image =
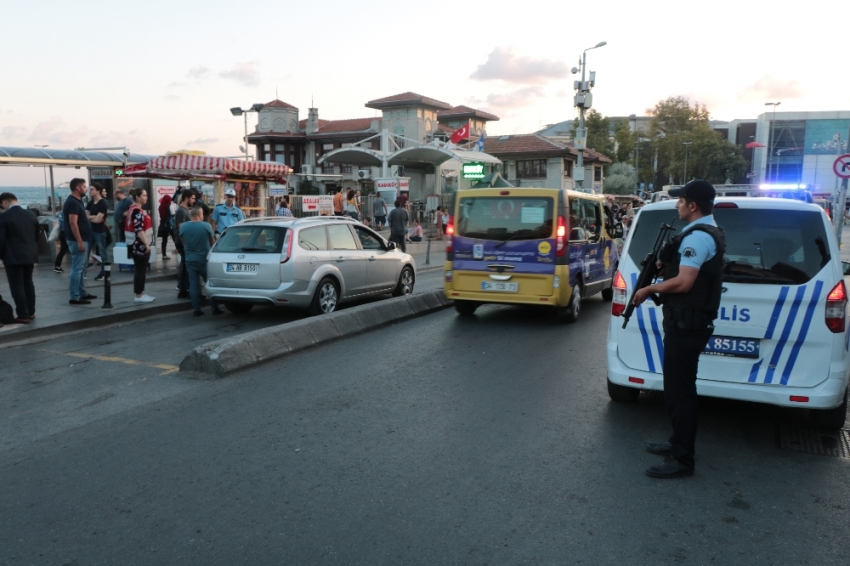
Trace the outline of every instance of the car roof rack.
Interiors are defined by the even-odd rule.
[[[340,221],[344,221],[354,223],[359,223],[359,220],[346,216],[327,216],[297,217],[264,216],[247,218],[237,223],[242,225],[260,222],[287,222],[293,224],[301,224],[309,222]]]

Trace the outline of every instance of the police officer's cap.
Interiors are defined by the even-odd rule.
[[[714,200],[716,195],[716,191],[712,184],[707,181],[700,179],[695,179],[681,187],[669,190],[668,195],[672,197],[685,197],[692,202],[710,202]]]

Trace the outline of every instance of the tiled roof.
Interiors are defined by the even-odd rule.
[[[308,121],[307,119],[303,119],[299,121],[299,130],[303,131],[306,130],[306,126]],[[318,122],[320,128],[324,125],[329,123],[331,121],[327,120],[319,119]]]
[[[456,129],[456,128],[449,126],[445,124],[437,123],[437,127],[439,130],[449,134],[452,134]]]
[[[565,155],[578,155],[572,142],[566,143],[560,143],[535,133],[531,134],[521,134],[505,136],[495,136],[484,138],[484,152],[498,157],[502,156]],[[584,150],[584,158],[589,161],[612,162],[607,156],[592,150]]]
[[[464,105],[460,105],[446,110],[437,111],[438,120],[448,118],[473,117],[491,121],[498,121],[500,117],[480,110],[474,109]]]
[[[278,108],[282,108],[297,109],[296,107],[280,100],[276,99],[265,104],[264,107]]]
[[[452,108],[450,104],[428,97],[411,92],[408,92],[369,101],[365,106],[369,108],[379,108],[399,106],[407,106],[416,104],[441,109],[448,109]]]
[[[267,131],[265,132],[254,132],[249,134],[248,137],[250,139],[260,139],[268,137],[276,137],[299,138],[306,138],[306,134],[303,132],[279,131]]]
[[[341,132],[350,132],[368,130],[370,129],[374,120],[378,120],[378,118],[361,118],[357,119],[351,119],[326,121],[324,125],[321,125],[317,133],[321,134]]]

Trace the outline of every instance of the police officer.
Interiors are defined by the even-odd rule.
[[[244,219],[245,217],[243,211],[239,207],[235,205],[235,199],[236,193],[234,189],[230,188],[225,191],[225,202],[218,205],[214,208],[210,222],[217,239],[226,228]]]
[[[693,180],[682,187],[668,191],[671,197],[678,197],[677,208],[680,219],[688,224],[673,238],[659,256],[663,264],[663,281],[639,290],[635,293],[634,304],[639,305],[652,294],[659,293],[663,305],[664,357],[663,375],[665,404],[674,431],[667,442],[649,444],[646,449],[650,453],[665,456],[664,463],[647,468],[646,473],[650,477],[669,478],[692,475],[694,471],[694,449],[697,425],[697,398],[696,381],[699,357],[713,332],[713,321],[717,318],[722,288],[723,257],[725,252],[725,239],[723,231],[717,227],[712,214],[716,192],[711,184],[703,180]]]

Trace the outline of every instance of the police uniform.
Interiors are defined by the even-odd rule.
[[[700,269],[695,282],[689,292],[661,294],[664,335],[664,357],[663,376],[665,405],[674,430],[667,445],[650,445],[651,452],[672,456],[687,473],[694,470],[694,448],[697,425],[697,394],[696,383],[699,358],[714,330],[713,321],[717,318],[722,289],[723,261],[725,250],[725,238],[722,230],[718,228],[711,214],[696,220],[683,228],[680,234],[671,240],[661,258],[665,262],[664,279],[670,279],[677,276],[682,266]],[[692,200],[713,201],[715,190],[707,181],[696,180],[677,190],[676,196],[695,194],[706,198],[697,198]]]
[[[244,213],[239,207],[234,204],[230,209],[223,202],[214,208],[212,214],[212,218],[216,224],[216,236],[220,236],[223,231],[228,227],[244,219]]]

